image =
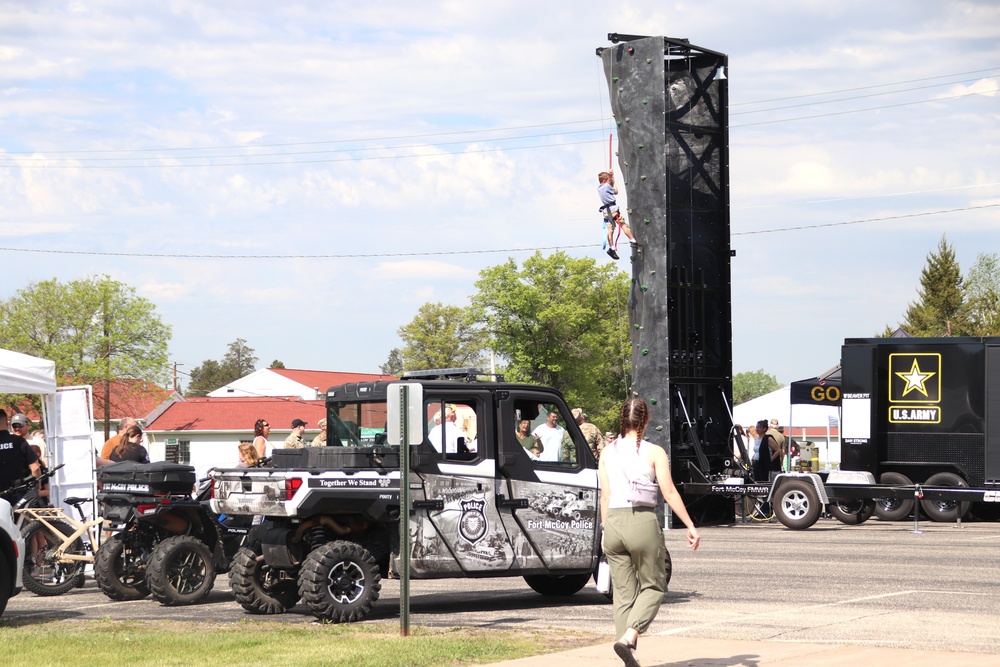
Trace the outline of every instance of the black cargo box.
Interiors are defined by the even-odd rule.
[[[195,468],[191,466],[166,462],[158,462],[143,464],[130,461],[125,461],[98,468],[97,475],[101,494],[119,493],[143,495],[190,495],[196,480]]]
[[[296,449],[273,449],[271,466],[277,468],[334,470],[383,470],[399,469],[399,448],[383,447],[334,447],[311,447]]]

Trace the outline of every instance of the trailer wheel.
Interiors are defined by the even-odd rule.
[[[963,517],[968,513],[971,503],[967,501],[939,500],[931,499],[923,499],[919,502],[924,511],[931,520],[938,522],[953,522]],[[957,487],[967,488],[968,484],[964,479],[953,473],[942,472],[932,475],[924,484],[928,486]]]
[[[838,520],[846,525],[860,525],[867,521],[874,514],[876,507],[875,501],[868,499],[853,499],[834,502],[829,505],[829,512]]]
[[[875,514],[881,521],[895,521],[904,520],[909,517],[914,508],[914,501],[910,499],[875,499]],[[886,472],[880,476],[879,483],[884,485],[905,486],[912,486],[913,482],[903,474],[892,472]]]
[[[801,530],[809,528],[819,519],[821,507],[819,499],[816,491],[812,484],[798,480],[792,480],[781,484],[773,500],[775,514],[779,522],[792,530]]]

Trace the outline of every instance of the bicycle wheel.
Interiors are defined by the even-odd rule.
[[[50,521],[52,529],[40,521],[32,521],[24,526],[21,531],[25,544],[25,558],[23,572],[23,584],[25,588],[39,596],[53,596],[65,594],[76,585],[79,575],[83,573],[85,561],[57,559],[54,554],[63,544],[63,538],[54,532],[52,528],[66,535],[72,534],[76,530],[62,521]],[[87,555],[82,538],[78,537],[64,549],[64,554]]]

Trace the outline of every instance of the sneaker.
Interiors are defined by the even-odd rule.
[[[612,259],[617,260],[619,259],[619,255],[616,253],[614,249],[610,248],[607,251],[607,253]]]
[[[629,245],[634,248],[639,246],[636,240],[632,239],[631,241],[630,239]]]

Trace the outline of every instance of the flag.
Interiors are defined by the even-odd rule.
[[[839,422],[838,417],[831,415],[828,418],[830,428],[831,427],[835,427],[839,425]]]

